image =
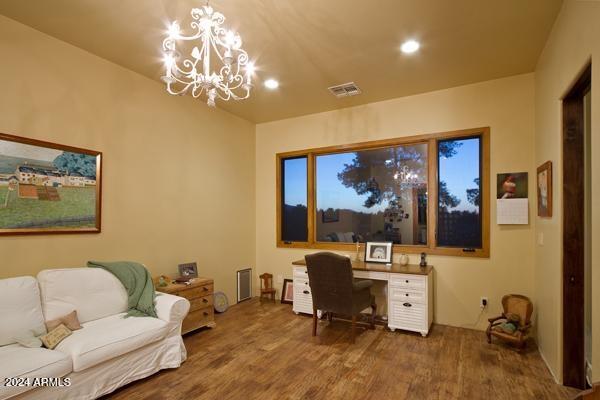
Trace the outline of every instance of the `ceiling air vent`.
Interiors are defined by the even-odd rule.
[[[361,90],[358,87],[354,82],[347,83],[330,87],[328,89],[332,94],[338,98],[341,98],[361,94]]]

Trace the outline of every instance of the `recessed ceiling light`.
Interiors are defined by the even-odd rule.
[[[401,45],[401,51],[406,54],[410,54],[415,52],[419,50],[420,46],[420,43],[414,40],[408,40]]]
[[[264,83],[265,87],[269,89],[277,89],[279,85],[279,83],[277,80],[273,79],[267,79]]]

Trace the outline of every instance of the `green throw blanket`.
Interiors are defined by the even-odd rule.
[[[87,266],[94,268],[101,268],[110,272],[117,277],[126,289],[128,294],[128,311],[126,317],[144,317],[148,316],[158,318],[156,312],[154,302],[156,295],[151,276],[147,269],[142,265],[138,263],[125,261],[119,262],[108,262],[88,261]]]

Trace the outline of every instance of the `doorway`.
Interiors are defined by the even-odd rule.
[[[587,353],[591,353],[591,340],[587,340],[591,330],[585,323],[592,323],[587,319],[591,313],[591,290],[586,270],[590,248],[588,243],[590,223],[589,206],[589,188],[590,160],[587,154],[586,137],[589,133],[590,129],[587,107],[591,107],[589,94],[591,89],[591,65],[589,65],[563,100],[563,185],[562,189],[563,193],[563,381],[565,385],[582,389],[586,388]]]

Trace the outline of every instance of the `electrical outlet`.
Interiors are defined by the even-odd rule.
[[[481,309],[483,309],[487,307],[489,303],[488,302],[488,298],[486,297],[481,297],[480,300],[480,305]]]
[[[282,284],[283,282],[283,275],[279,274],[277,276],[277,282],[278,284]]]

